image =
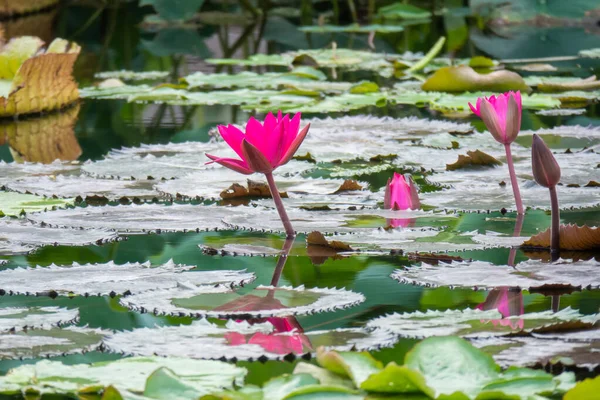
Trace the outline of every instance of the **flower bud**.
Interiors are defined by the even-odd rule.
[[[532,168],[535,181],[542,186],[549,188],[554,187],[560,181],[561,173],[560,168],[553,154],[544,141],[536,134],[533,135],[532,156]]]

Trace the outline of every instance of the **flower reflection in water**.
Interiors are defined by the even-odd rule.
[[[250,335],[246,335],[236,332],[225,334],[225,338],[231,346],[250,344],[260,345],[266,352],[282,355],[291,353],[296,354],[303,354],[312,350],[312,346],[308,337],[304,335],[304,331],[295,317],[290,315],[285,317],[256,318],[247,320],[249,324],[270,323],[273,327],[273,331],[267,334],[260,332]],[[270,290],[265,298],[249,295],[236,300],[234,304],[224,305],[219,308],[230,309],[232,305],[237,311],[252,311],[258,309],[268,303],[270,308],[275,309],[287,308],[280,301],[275,298],[275,290]],[[277,285],[294,241],[294,238],[287,238],[277,263],[271,282],[272,287]]]
[[[502,288],[497,288],[490,291],[485,301],[477,306],[476,308],[484,311],[497,309],[504,318],[491,321],[494,326],[508,326],[514,329],[518,329],[520,330],[524,328],[524,323],[523,319],[504,319],[509,317],[521,315],[524,313],[523,296],[522,291],[518,288],[504,287]],[[486,323],[490,321],[482,320],[481,323]]]

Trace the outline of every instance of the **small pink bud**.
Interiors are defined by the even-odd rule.
[[[536,134],[533,135],[532,156],[532,164],[533,176],[537,183],[544,187],[551,188],[555,186],[560,181],[561,173],[560,167],[551,151],[543,140]]]
[[[384,208],[397,210],[416,209],[420,208],[420,203],[417,188],[409,174],[406,177],[397,173],[394,173],[393,178],[388,180],[384,198]]]
[[[521,95],[519,91],[515,92],[511,91],[497,96],[491,96],[488,98],[478,98],[475,106],[469,103],[470,108],[475,114],[481,118],[488,129],[495,139],[497,141],[504,144],[510,144],[515,140],[520,130],[521,125],[522,103]]]

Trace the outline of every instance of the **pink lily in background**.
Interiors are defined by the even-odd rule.
[[[469,103],[469,106],[473,112],[482,119],[487,128],[495,139],[497,141],[504,144],[506,153],[507,162],[518,214],[523,214],[524,211],[514,167],[510,145],[516,138],[520,130],[521,125],[522,107],[522,101],[520,91],[514,92],[510,91],[496,96],[477,98],[476,107]]]
[[[522,330],[524,327],[524,319],[504,319],[513,316],[522,315],[524,312],[523,296],[521,290],[504,287],[491,290],[484,302],[476,306],[476,309],[482,310],[484,311],[497,309],[503,317],[502,319],[494,320],[491,321],[494,326],[498,325],[511,327],[513,329],[518,329]],[[481,321],[485,323],[486,321]]]
[[[272,173],[276,168],[289,162],[304,140],[308,132],[310,123],[300,131],[300,123],[301,113],[296,114],[292,119],[287,113],[284,117],[280,110],[276,118],[272,113],[267,114],[263,124],[253,117],[249,119],[244,132],[232,125],[225,126],[219,125],[218,129],[222,137],[241,159],[227,158],[206,154],[212,161],[243,174],[249,174],[257,172],[265,174],[272,196],[288,237],[294,237],[295,233],[285,210],[274,180]]]
[[[410,175],[402,175],[395,172],[392,179],[388,179],[384,199],[384,209],[405,210],[409,209],[414,210],[420,208],[420,202],[416,186]],[[399,227],[405,227],[410,225],[415,220],[411,219],[388,219],[387,221],[388,225],[394,228]]]

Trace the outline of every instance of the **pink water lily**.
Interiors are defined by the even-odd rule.
[[[469,102],[469,106],[474,113],[481,118],[490,132],[497,141],[503,144],[510,144],[515,140],[520,130],[522,109],[522,101],[520,91],[514,92],[511,91],[506,93],[495,96],[495,95],[488,97],[478,98],[475,107]]]
[[[523,295],[521,291],[522,290],[505,287],[501,287],[490,291],[485,301],[476,306],[476,309],[485,311],[496,309],[504,318],[491,321],[494,326],[498,325],[511,327],[513,329],[523,329],[524,325],[524,320],[522,319],[508,318],[511,317],[518,316],[524,314]],[[485,323],[489,321],[482,320],[481,322]]]
[[[274,329],[272,333],[266,334],[259,332],[255,333],[248,340],[244,334],[234,332],[226,333],[225,338],[231,346],[236,346],[246,344],[253,344],[258,345],[270,353],[282,354],[282,355],[291,353],[296,354],[302,354],[313,349],[310,342],[304,334],[302,328],[294,317],[276,318],[271,316],[271,318],[251,320],[251,323],[261,323],[265,320],[273,325]]]
[[[514,167],[510,145],[516,138],[520,130],[521,125],[522,105],[521,95],[519,91],[514,92],[510,91],[499,95],[481,98],[477,98],[476,107],[469,103],[469,106],[474,113],[481,118],[488,129],[497,142],[504,144],[505,148],[507,163],[517,210],[518,214],[524,214],[524,210]]]
[[[276,118],[272,113],[267,114],[263,124],[253,117],[249,119],[244,132],[231,124],[227,126],[219,125],[218,130],[222,137],[241,159],[219,157],[210,154],[206,154],[212,161],[243,174],[250,174],[256,172],[269,173],[278,167],[289,162],[304,140],[311,124],[307,124],[301,131],[300,126],[301,113],[297,113],[291,120],[289,114],[283,115],[280,110]]]
[[[225,126],[219,125],[218,130],[225,141],[237,154],[242,159],[226,158],[206,154],[212,161],[243,174],[250,174],[256,172],[265,174],[271,194],[288,237],[294,237],[295,233],[284,207],[272,173],[276,168],[289,162],[304,140],[308,132],[310,123],[300,131],[300,122],[301,114],[297,113],[291,120],[289,115],[282,116],[281,110],[276,117],[270,112],[266,117],[263,124],[251,117],[246,125],[245,133],[232,125]]]
[[[392,179],[388,179],[384,199],[384,209],[402,210],[413,209],[411,210],[420,209],[420,202],[417,189],[410,175],[404,176],[395,172]]]

